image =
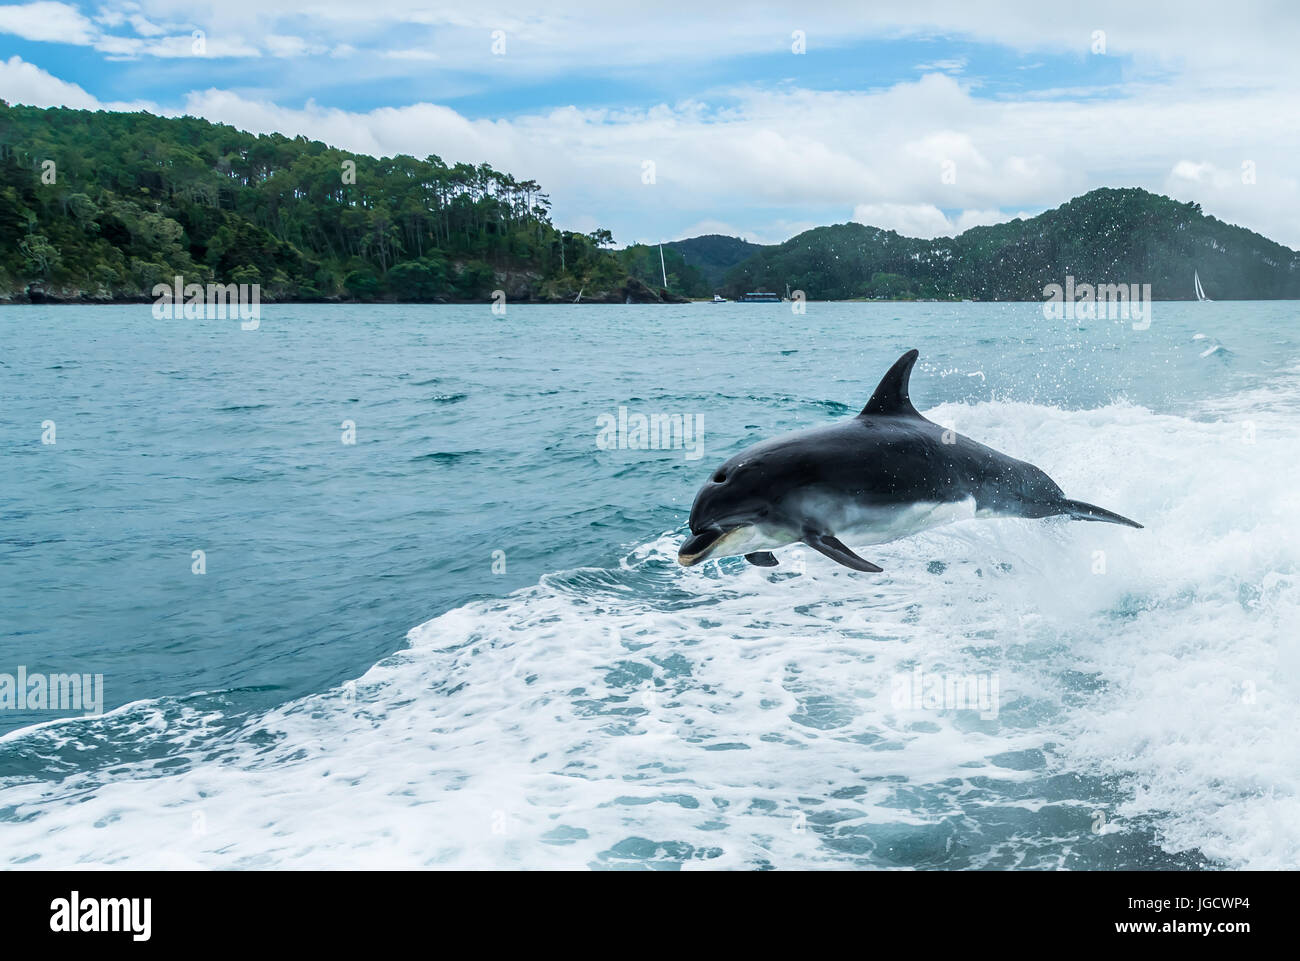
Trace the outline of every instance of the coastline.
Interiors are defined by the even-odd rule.
[[[429,300],[332,298],[262,299],[262,306],[326,305],[331,306],[462,306],[471,305],[490,306],[495,302],[490,298]],[[546,306],[636,306],[702,304],[719,306],[707,298],[652,299],[628,301],[607,298],[585,297],[580,301],[561,299],[505,299],[504,303],[511,305]],[[0,296],[0,307],[77,306],[117,306],[150,305],[158,302],[158,298],[142,297],[98,298],[57,298],[34,299],[24,296],[10,298]],[[809,304],[855,303],[860,304],[986,304],[993,303],[1016,304],[1039,304],[1052,302],[1032,299],[860,298],[810,299],[804,301]],[[1275,297],[1219,299],[1219,303],[1244,302],[1300,302],[1300,298]],[[1152,298],[1151,302],[1168,303],[1196,303],[1195,297],[1178,298]],[[739,304],[747,307],[762,306],[728,299],[726,305]],[[795,301],[783,300],[776,305],[788,305]],[[769,307],[774,302],[763,302]]]

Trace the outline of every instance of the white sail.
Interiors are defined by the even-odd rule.
[[[1210,300],[1205,294],[1199,278],[1199,273],[1194,270],[1194,284],[1196,296],[1199,302],[1207,302]]]

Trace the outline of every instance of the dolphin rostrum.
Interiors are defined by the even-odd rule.
[[[690,536],[681,546],[677,560],[686,567],[710,558],[742,554],[755,566],[774,566],[779,562],[769,550],[800,541],[841,564],[858,571],[878,572],[883,569],[855,554],[840,538],[858,545],[880,544],[942,524],[971,517],[1044,517],[1057,515],[1142,528],[1138,523],[1104,509],[1065,497],[1060,487],[1040,469],[947,430],[921,416],[908,397],[909,377],[919,353],[913,348],[889,369],[862,411],[851,420],[791,433],[751,446],[721,465],[697,494],[689,518]]]

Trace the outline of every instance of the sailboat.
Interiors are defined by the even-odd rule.
[[[1211,302],[1209,298],[1206,296],[1199,278],[1199,273],[1194,270],[1194,284],[1196,296],[1198,302]]]

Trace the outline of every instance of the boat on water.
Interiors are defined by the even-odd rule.
[[[724,303],[729,303],[728,299],[722,297],[718,294],[715,293],[711,302],[715,304]]]
[[[1199,273],[1194,270],[1194,285],[1196,297],[1199,302],[1213,302],[1205,294],[1203,287],[1199,278]]]
[[[740,297],[737,302],[746,303],[778,303],[782,302],[782,298],[779,294],[771,292],[747,292]]]

